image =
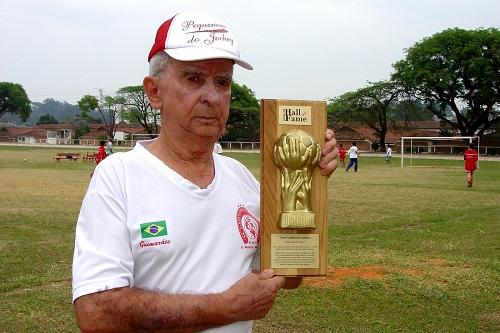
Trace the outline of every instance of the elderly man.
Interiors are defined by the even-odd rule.
[[[271,307],[280,288],[296,287],[301,280],[274,276],[272,270],[259,272],[258,248],[244,247],[237,227],[236,212],[242,210],[259,219],[259,184],[248,170],[239,162],[213,152],[214,144],[223,132],[229,111],[234,63],[248,69],[253,68],[240,58],[236,41],[227,27],[217,19],[204,13],[186,12],[178,14],[160,26],[150,56],[150,74],[143,83],[152,106],[161,111],[162,131],[157,139],[138,143],[131,152],[114,154],[98,165],[83,202],[77,226],[73,270],[73,297],[78,324],[83,331],[115,332],[142,331],[195,332],[205,330],[212,332],[252,332],[252,320],[264,317]],[[327,131],[321,166],[323,175],[330,175],[336,167],[336,149],[332,131]]]

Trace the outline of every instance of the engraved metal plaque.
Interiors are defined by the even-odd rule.
[[[318,234],[271,234],[271,241],[272,246],[271,255],[271,264],[273,268],[319,268],[319,238]]]

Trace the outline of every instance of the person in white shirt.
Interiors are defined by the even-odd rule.
[[[229,28],[213,16],[197,12],[182,12],[160,26],[148,59],[150,63],[150,75],[144,78],[143,85],[152,107],[160,111],[163,127],[158,139],[139,142],[131,152],[113,154],[98,165],[83,201],[77,224],[73,265],[73,299],[77,321],[82,331],[116,332],[147,331],[193,332],[251,332],[253,320],[263,318],[272,306],[280,288],[296,288],[302,279],[276,276],[271,268],[259,273],[259,184],[246,167],[231,158],[213,153],[214,144],[223,133],[229,112],[233,66],[237,64],[247,69],[253,68],[240,57],[236,41]],[[322,175],[329,175],[335,170],[338,151],[332,130],[327,130],[320,165]]]
[[[356,142],[353,142],[351,147],[350,147],[348,151],[349,159],[349,163],[347,167],[346,168],[346,172],[348,172],[350,168],[354,166],[354,172],[357,172],[358,170],[358,149],[356,145]]]
[[[222,145],[218,142],[216,142],[214,146],[214,153],[218,154],[222,154]]]
[[[390,144],[387,149],[385,159],[386,163],[386,167],[388,165],[392,166],[392,161],[391,163],[392,155],[392,149]]]

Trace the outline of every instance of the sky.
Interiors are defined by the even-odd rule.
[[[273,0],[182,0],[177,1],[149,0],[0,0],[0,81],[19,83],[24,87],[31,101],[38,102],[50,98],[75,104],[85,94],[98,95],[100,88],[106,94],[112,94],[122,87],[142,84],[142,79],[148,72],[147,57],[159,25],[178,12],[188,10],[206,11],[219,18],[232,30],[239,44],[242,58],[254,66],[254,70],[250,72],[235,65],[234,80],[249,87],[257,98],[324,100],[364,87],[370,82],[389,79],[393,70],[392,64],[404,58],[406,49],[425,38],[448,28],[456,27],[470,29],[494,27],[500,29],[500,0]]]

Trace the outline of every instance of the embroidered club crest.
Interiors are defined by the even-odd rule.
[[[240,205],[237,210],[236,217],[237,224],[240,235],[245,245],[249,245],[253,248],[257,247],[259,240],[259,220],[252,215],[244,206]]]

